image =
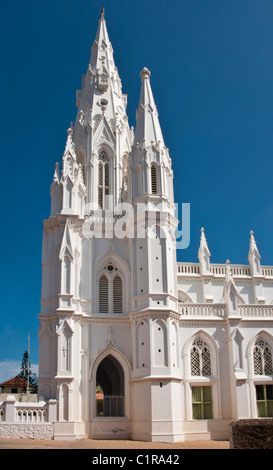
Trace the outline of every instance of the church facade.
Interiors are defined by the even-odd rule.
[[[273,416],[273,267],[262,266],[254,235],[250,234],[249,265],[212,264],[207,240],[202,228],[197,263],[178,263],[176,257],[176,227],[172,165],[168,150],[165,145],[151,87],[149,69],[141,70],[141,89],[135,129],[129,127],[126,111],[127,97],[123,93],[103,13],[91,51],[91,59],[77,95],[78,114],[68,130],[61,171],[57,163],[51,187],[51,211],[49,219],[44,221],[43,238],[41,311],[39,315],[39,399],[46,401],[56,398],[58,405],[57,420],[54,424],[54,439],[105,438],[172,442],[193,439],[228,439],[228,425],[234,419]]]

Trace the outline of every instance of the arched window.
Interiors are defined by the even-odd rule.
[[[211,376],[211,357],[210,350],[206,344],[203,340],[199,338],[199,339],[195,340],[192,346],[191,351],[190,359],[191,365],[191,376]]]
[[[117,268],[113,264],[109,264],[104,267],[104,271],[99,278],[99,290],[98,294],[99,302],[99,313],[106,313],[123,314],[123,283],[122,278],[118,272]]]
[[[98,203],[101,209],[105,209],[107,201],[106,200],[106,196],[109,196],[110,192],[110,177],[109,158],[106,152],[102,151],[99,155],[98,178]]]
[[[118,275],[114,278],[113,283],[113,312],[116,313],[122,313],[122,281],[119,275]]]
[[[64,293],[70,294],[70,280],[71,266],[71,262],[70,258],[66,255],[64,258],[63,263],[63,287]]]
[[[263,339],[260,338],[256,341],[253,352],[253,356],[254,374],[257,375],[269,375],[273,374],[272,353],[271,349],[269,346]]]
[[[156,194],[158,193],[157,180],[157,170],[155,165],[153,164],[152,163],[151,170],[151,188],[152,194]]]
[[[104,275],[102,275],[99,280],[99,313],[108,313],[108,280],[106,276]]]

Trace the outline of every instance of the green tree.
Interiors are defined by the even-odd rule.
[[[37,387],[36,374],[32,373],[31,369],[31,365],[29,359],[28,351],[25,351],[23,355],[20,372],[17,376],[21,378],[27,382],[29,379],[29,385],[34,388],[36,389]]]

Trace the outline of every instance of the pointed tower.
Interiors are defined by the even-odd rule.
[[[137,217],[137,237],[133,240],[135,263],[134,291],[135,309],[159,305],[165,307],[172,305],[172,297],[176,295],[176,254],[175,231],[177,222],[174,216],[173,191],[173,177],[168,149],[165,146],[150,82],[150,71],[145,67],[141,72],[142,83],[136,123],[134,143],[132,148],[130,162],[129,185],[131,189],[130,199],[135,209]]]
[[[151,440],[162,432],[166,421],[172,422],[176,413],[176,407],[174,397],[177,391],[178,384],[173,378],[177,373],[177,368],[179,352],[177,300],[176,246],[175,233],[177,222],[174,216],[173,191],[173,177],[168,149],[165,146],[151,87],[149,70],[145,67],[141,73],[142,83],[136,123],[134,143],[132,148],[129,173],[130,197],[135,211],[137,227],[137,237],[132,239],[133,257],[133,300],[131,318],[132,322],[133,348],[133,368],[132,372],[134,408],[142,396],[147,396],[147,408],[138,408],[138,418],[134,424],[133,436],[137,439]],[[152,406],[160,398],[168,403],[168,409]],[[166,432],[173,436],[174,430],[170,429]]]
[[[96,379],[90,384],[88,367],[94,359],[90,346],[96,336],[99,341],[95,355],[107,344],[107,329],[113,325],[109,317],[106,321],[106,332],[103,327],[97,334],[88,321],[92,315],[109,315],[128,316],[131,296],[131,281],[129,263],[131,258],[129,241],[114,237],[105,220],[106,210],[127,199],[128,163],[132,142],[126,112],[127,96],[122,93],[121,81],[114,61],[113,50],[108,34],[103,10],[102,12],[86,73],[82,78],[82,89],[77,91],[77,102],[78,110],[75,122],[68,127],[61,172],[59,163],[56,164],[51,190],[51,214],[49,220],[44,220],[42,266],[42,288],[40,321],[42,330],[52,334],[40,334],[40,385],[39,392],[43,397],[58,398],[59,416],[68,423],[64,432],[66,436],[90,432],[90,414],[96,418]],[[90,208],[100,208],[99,222],[103,222],[100,239],[85,238],[83,228]],[[128,322],[126,347],[130,348],[130,328]],[[82,421],[82,429],[75,431],[73,422]],[[127,388],[120,383],[120,395]],[[90,386],[93,396],[92,405],[90,409]],[[78,322],[78,318],[85,318],[85,323]]]
[[[77,162],[82,164],[83,172],[86,176],[87,197],[86,203],[98,204],[102,209],[109,208],[109,199],[113,198],[114,207],[120,202],[127,199],[127,185],[126,181],[127,175],[128,156],[131,146],[131,138],[126,111],[127,101],[127,95],[122,94],[122,84],[114,61],[113,50],[107,31],[105,18],[102,11],[95,40],[91,49],[91,57],[86,74],[82,78],[82,90],[77,90],[77,99],[78,111],[74,129],[74,142]]]
[[[146,68],[141,72],[142,84],[137,119],[135,140],[129,127],[126,112],[127,96],[122,93],[121,81],[115,63],[104,16],[102,11],[86,74],[82,79],[82,89],[77,91],[77,114],[75,122],[68,128],[61,173],[57,163],[51,188],[52,205],[50,218],[44,221],[42,267],[42,288],[40,322],[39,396],[58,399],[58,420],[54,425],[54,439],[73,439],[79,437],[113,438],[113,429],[118,431],[118,437],[151,440],[160,434],[167,421],[173,423],[177,413],[177,404],[174,398],[180,391],[178,364],[180,360],[179,337],[179,315],[177,309],[177,277],[175,232],[177,224],[174,214],[173,187],[173,174],[168,150],[165,146],[150,83],[150,73]],[[167,410],[152,406],[158,399],[168,402]],[[167,440],[174,440],[176,433],[172,425],[166,432]],[[98,386],[103,391],[103,403],[96,400]],[[130,206],[128,228],[122,209],[126,210]],[[147,397],[146,406],[141,408],[143,393]],[[122,210],[110,211],[118,205]]]
[[[159,121],[158,114],[153,95],[150,82],[150,71],[145,67],[141,72],[142,83],[136,123],[134,142],[132,149],[132,159],[131,163],[132,181],[132,185],[131,198],[134,203],[148,201],[155,203],[160,201],[168,206],[169,210],[172,208],[173,198],[173,174],[171,165],[171,161],[168,150],[165,146],[163,137]]]

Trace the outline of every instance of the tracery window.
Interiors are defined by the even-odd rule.
[[[102,151],[99,155],[98,176],[98,203],[101,209],[106,209],[107,207],[107,196],[109,196],[110,192],[110,175],[109,158],[106,152]]]
[[[269,375],[273,374],[272,356],[272,352],[270,347],[269,346],[263,339],[259,338],[256,342],[254,347],[253,354],[254,374],[257,375]]]
[[[190,360],[191,368],[191,376],[211,376],[211,357],[210,350],[206,343],[200,338],[194,341],[191,350]]]

